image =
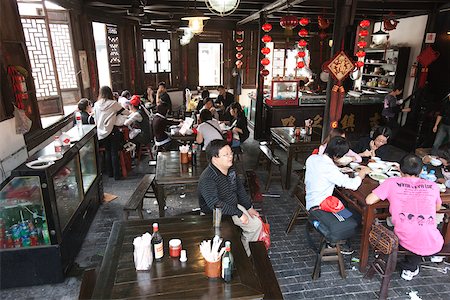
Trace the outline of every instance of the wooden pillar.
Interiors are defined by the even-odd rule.
[[[353,36],[355,35],[355,31],[351,26],[354,22],[355,11],[356,9],[357,0],[334,0],[334,6],[335,14],[334,18],[333,35],[332,39],[333,43],[330,56],[331,57],[341,50],[343,50],[350,55],[353,53]],[[323,120],[322,139],[325,139],[330,129],[330,119],[329,112],[330,114],[331,91],[334,84],[334,81],[331,76],[327,84],[326,102]]]
[[[262,46],[262,42],[261,39],[263,35],[263,31],[261,27],[264,23],[264,18],[262,14],[260,15],[258,26],[259,30],[258,39],[257,60],[256,81],[256,101],[255,118],[254,135],[254,139],[258,140],[262,139],[265,135],[264,129],[263,106],[264,79],[264,77],[260,75],[261,66],[260,62],[262,58],[262,54],[260,50]]]

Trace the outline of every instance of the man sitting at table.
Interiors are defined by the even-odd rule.
[[[166,117],[168,110],[168,106],[164,103],[160,103],[156,108],[156,113],[153,118],[152,122],[153,132],[155,143],[159,151],[163,151],[178,150],[178,145],[174,142],[171,139],[166,132],[168,126],[174,125],[178,125],[179,121],[168,120]]]
[[[249,257],[251,254],[249,246],[249,242],[258,240],[262,227],[262,223],[259,217],[259,213],[253,208],[249,197],[246,192],[243,184],[237,175],[236,171],[233,167],[233,153],[230,147],[225,140],[212,140],[206,149],[207,156],[210,163],[200,176],[198,188],[199,194],[199,202],[202,212],[207,213],[211,213],[216,206],[221,207],[223,215],[231,215],[234,224],[242,228],[243,232],[242,242]]]
[[[385,181],[370,194],[366,197],[366,203],[370,205],[382,200],[388,199],[390,204],[389,209],[394,227],[394,232],[398,236],[400,245],[411,252],[411,255],[406,255],[404,261],[398,264],[402,267],[402,272],[401,277],[406,280],[410,280],[419,273],[419,265],[423,256],[430,256],[440,251],[443,245],[443,238],[436,226],[436,211],[440,210],[442,201],[441,201],[439,188],[435,183],[422,179],[418,177],[422,169],[423,164],[420,158],[414,154],[410,154],[401,159],[400,166],[402,177],[396,177],[390,178]]]
[[[354,190],[358,189],[366,175],[371,171],[366,167],[361,167],[357,177],[351,178],[346,174],[341,173],[335,162],[344,156],[349,150],[349,144],[343,137],[335,136],[328,143],[323,155],[311,155],[306,161],[305,185],[306,193],[305,197],[306,203],[306,209],[310,210],[320,206],[323,201],[330,196],[332,196],[335,186],[342,187]],[[342,246],[340,251],[344,254],[351,254],[353,251],[348,244]]]
[[[216,103],[222,105],[224,110],[228,108],[234,101],[235,103],[235,98],[233,94],[229,92],[228,93],[223,85],[219,85],[217,89],[219,93],[219,95],[216,100]]]
[[[168,93],[167,94],[166,84],[165,82],[161,82],[158,84],[158,88],[156,96],[156,104],[158,105],[161,103],[165,103],[168,108],[168,112],[171,113],[172,113],[172,104],[171,99]]]
[[[213,118],[217,120],[219,120],[219,115],[217,111],[214,106],[214,103],[212,99],[212,98],[207,97],[209,98],[204,99],[204,104],[202,108],[200,109],[200,113],[204,110],[209,110],[211,113]]]

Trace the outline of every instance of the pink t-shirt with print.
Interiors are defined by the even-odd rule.
[[[373,191],[381,200],[388,199],[390,204],[389,209],[394,227],[394,232],[398,236],[400,244],[406,249],[416,254],[424,256],[432,255],[440,251],[443,245],[443,238],[436,226],[436,205],[441,203],[440,192],[438,187],[435,183],[416,177],[400,177],[388,179]]]

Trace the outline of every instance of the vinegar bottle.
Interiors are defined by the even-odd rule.
[[[157,261],[161,261],[161,260],[164,255],[164,248],[163,239],[160,233],[159,232],[158,223],[153,223],[153,234],[151,242],[154,253],[155,260]]]

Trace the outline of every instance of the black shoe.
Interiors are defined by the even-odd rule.
[[[340,244],[340,250],[341,254],[348,255],[350,255],[354,253],[354,249],[350,246],[346,244],[342,244],[341,246]]]

